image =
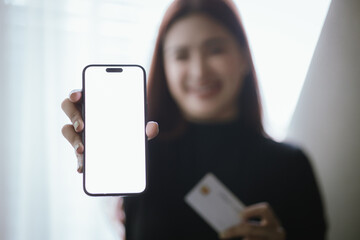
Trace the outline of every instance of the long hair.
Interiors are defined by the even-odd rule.
[[[160,128],[160,136],[177,136],[184,128],[185,121],[179,108],[170,93],[167,85],[164,67],[163,47],[165,35],[173,24],[181,18],[193,13],[203,13],[215,20],[231,32],[247,57],[248,61],[249,71],[241,87],[242,88],[239,94],[238,103],[241,121],[254,132],[266,135],[263,128],[262,121],[262,111],[260,98],[258,88],[257,78],[255,72],[246,35],[235,5],[231,0],[174,0],[167,10],[160,26],[156,42],[148,79],[148,119],[159,122]]]

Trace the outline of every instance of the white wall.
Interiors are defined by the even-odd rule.
[[[288,139],[303,146],[312,159],[324,197],[329,224],[329,230],[328,235],[330,240],[343,239],[359,239],[360,233],[360,172],[360,43],[360,0],[333,0],[311,63],[299,101],[289,128]]]

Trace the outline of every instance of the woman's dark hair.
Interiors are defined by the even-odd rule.
[[[185,121],[181,114],[180,110],[170,94],[166,81],[163,52],[164,40],[166,34],[174,22],[192,13],[204,13],[228,29],[233,34],[243,51],[247,56],[249,68],[249,72],[245,78],[240,92],[239,99],[240,117],[242,122],[249,128],[255,132],[265,135],[262,123],[261,103],[258,88],[257,80],[245,32],[235,5],[231,0],[174,0],[167,10],[160,26],[158,36],[156,42],[148,79],[148,119],[159,122],[160,128],[160,136],[175,136],[182,132],[185,125]]]

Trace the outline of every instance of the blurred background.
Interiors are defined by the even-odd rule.
[[[69,121],[60,108],[61,103],[72,89],[81,89],[81,77],[83,66],[94,63],[134,63],[143,65],[148,71],[157,30],[163,14],[171,0],[142,1],[138,0],[63,0],[57,1],[35,0],[0,0],[0,240],[47,239],[117,239],[122,230],[114,221],[115,198],[92,198],[85,195],[82,189],[82,176],[76,172],[76,158],[73,149],[62,136],[60,128]],[[360,201],[360,126],[360,79],[360,27],[360,1],[356,0],[251,0],[236,0],[249,38],[264,104],[266,130],[276,139],[293,142],[301,146],[309,154],[321,188],[329,224],[329,239],[357,239],[360,235],[358,220],[360,216],[357,205]]]

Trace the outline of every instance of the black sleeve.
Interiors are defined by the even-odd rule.
[[[320,193],[313,170],[309,161],[305,154],[300,150],[294,150],[292,158],[289,162],[291,166],[288,177],[289,181],[288,182],[289,195],[285,197],[288,202],[288,210],[287,219],[282,223],[287,233],[287,240],[307,239],[308,240],[314,239],[319,240],[326,239],[326,223],[324,213],[324,209]]]

